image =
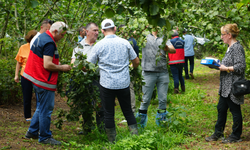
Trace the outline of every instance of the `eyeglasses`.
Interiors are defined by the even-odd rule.
[[[221,34],[221,36],[227,35],[225,34]],[[228,33],[227,32],[227,34],[228,34]]]

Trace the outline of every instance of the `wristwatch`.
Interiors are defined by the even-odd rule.
[[[230,73],[229,67],[227,67],[227,73]]]

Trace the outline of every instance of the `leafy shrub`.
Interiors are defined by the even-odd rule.
[[[16,64],[16,60],[12,59],[7,60],[5,59],[0,59],[0,70],[1,74],[0,79],[0,104],[12,104],[22,99],[22,93],[21,84],[19,83],[14,82],[15,68]]]
[[[134,136],[122,139],[122,140],[116,143],[112,149],[117,150],[122,150],[120,149],[127,150],[132,150],[130,149],[137,150],[146,150],[157,149],[157,132],[155,131],[146,130],[144,133],[138,136]]]

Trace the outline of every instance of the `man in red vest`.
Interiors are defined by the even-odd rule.
[[[68,26],[63,22],[55,22],[50,28],[50,29],[38,36],[32,45],[30,52],[25,69],[23,74],[24,78],[28,79],[33,83],[33,87],[36,94],[37,100],[37,105],[36,110],[33,116],[31,121],[30,126],[25,136],[27,138],[31,138],[35,139],[39,137],[39,143],[57,145],[61,145],[61,142],[56,140],[52,138],[52,131],[50,131],[51,115],[53,111],[54,107],[54,102],[56,87],[57,87],[58,71],[67,71],[71,70],[70,65],[59,65],[59,54],[57,48],[56,42],[63,38],[66,32]]]
[[[180,81],[181,85],[182,92],[185,92],[185,84],[184,79],[182,75],[183,69],[183,64],[185,63],[184,48],[184,44],[185,44],[184,40],[180,39],[179,36],[178,32],[175,30],[173,30],[174,32],[170,41],[176,50],[176,54],[175,52],[174,54],[168,53],[169,59],[169,63],[170,67],[174,80],[174,92],[175,94],[179,93],[179,83]]]

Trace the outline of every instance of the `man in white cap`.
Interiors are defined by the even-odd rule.
[[[134,115],[131,108],[130,90],[129,87],[130,83],[129,68],[129,60],[131,60],[134,68],[137,68],[139,64],[139,59],[133,49],[130,43],[125,39],[119,37],[115,35],[116,27],[111,19],[106,19],[101,22],[102,32],[105,37],[96,44],[93,48],[90,54],[86,60],[90,62],[95,64],[98,60],[98,64],[100,69],[100,92],[101,98],[105,113],[104,112],[105,120],[105,126],[107,135],[110,142],[114,143],[116,136],[116,132],[114,118],[114,111],[115,97],[117,97],[122,110],[124,115],[126,119],[130,130],[132,134],[138,134],[137,123]]]

